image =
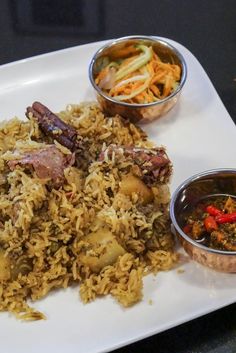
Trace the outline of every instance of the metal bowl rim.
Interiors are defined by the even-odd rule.
[[[96,51],[90,62],[89,67],[89,78],[92,85],[96,92],[105,99],[113,103],[123,106],[131,108],[144,108],[156,106],[160,105],[174,97],[180,92],[185,83],[187,76],[187,67],[186,62],[183,56],[176,48],[166,41],[160,37],[154,36],[136,35],[131,36],[127,36],[119,38],[109,42]],[[154,42],[158,42],[163,45],[166,46],[173,51],[180,60],[182,65],[182,73],[180,83],[176,90],[172,94],[167,97],[156,102],[142,104],[134,103],[121,102],[110,97],[103,92],[96,84],[93,77],[93,66],[97,58],[101,52],[118,43],[123,42],[127,40],[133,40],[131,39],[144,40],[149,40]]]
[[[177,220],[176,219],[174,209],[176,200],[180,192],[192,183],[199,179],[203,177],[210,176],[221,173],[228,174],[235,174],[236,176],[236,169],[230,168],[216,168],[218,169],[213,169],[202,172],[194,175],[190,177],[181,183],[177,188],[173,194],[170,204],[170,215],[172,223],[174,227],[180,236],[189,243],[190,243],[195,247],[199,248],[205,251],[216,254],[221,255],[235,256],[236,255],[236,251],[228,251],[213,249],[196,242],[186,234],[183,231],[178,224]]]

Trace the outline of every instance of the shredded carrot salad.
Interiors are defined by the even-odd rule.
[[[181,70],[180,66],[176,64],[163,62],[151,46],[148,46],[143,44],[130,45],[112,52],[111,56],[100,58],[98,73],[95,79],[95,83],[102,89],[102,91],[111,97],[119,101],[124,101],[130,103],[135,103],[142,104],[151,103],[167,97],[177,88],[181,77]]]

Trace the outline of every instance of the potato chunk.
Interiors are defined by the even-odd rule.
[[[5,257],[4,255],[4,251],[0,249],[0,282],[4,281],[5,280],[9,280],[11,276],[11,270],[10,266],[11,264],[9,258]]]
[[[149,203],[153,201],[153,193],[151,189],[140,179],[132,174],[127,174],[122,180],[120,184],[120,192],[128,196],[132,196],[132,192],[138,194],[140,201],[140,203],[145,204]]]
[[[84,253],[80,254],[80,262],[89,267],[92,271],[97,273],[103,268],[108,265],[114,264],[119,256],[124,254],[125,252],[124,248],[118,243],[114,235],[110,231],[110,230],[106,228],[102,228],[97,231],[91,233],[83,239],[90,244],[91,244],[91,248]]]

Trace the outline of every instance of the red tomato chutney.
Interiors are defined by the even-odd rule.
[[[236,198],[228,196],[218,196],[216,195],[203,199],[196,204],[195,207],[188,211],[188,212],[184,219],[184,225],[183,230],[186,234],[197,242],[208,247],[215,249],[229,251],[236,251]]]

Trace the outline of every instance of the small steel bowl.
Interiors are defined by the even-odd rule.
[[[89,66],[89,79],[96,92],[97,98],[102,110],[109,115],[113,116],[118,114],[125,118],[126,118],[133,122],[139,122],[144,123],[153,121],[166,113],[175,105],[179,97],[181,91],[186,80],[187,70],[186,63],[183,57],[178,50],[168,43],[160,38],[152,36],[129,36],[127,37],[120,38],[109,43],[98,50],[93,57]],[[97,60],[104,56],[108,56],[113,50],[118,48],[120,49],[131,44],[139,44],[141,43],[148,45],[152,45],[154,51],[158,54],[162,61],[177,64],[181,67],[181,79],[179,84],[175,91],[166,98],[153,103],[141,104],[134,104],[118,101],[107,95],[96,85],[95,81],[97,62]]]
[[[189,209],[193,207],[201,200],[208,197],[221,196],[229,196],[236,197],[236,169],[216,169],[214,170],[206,171],[191,177],[182,183],[173,194],[170,205],[170,215],[174,231],[178,236],[183,247],[190,257],[194,260],[204,265],[216,270],[226,272],[236,272],[236,251],[225,251],[213,249],[203,245],[195,241],[182,231],[185,224],[184,220],[187,214]]]

